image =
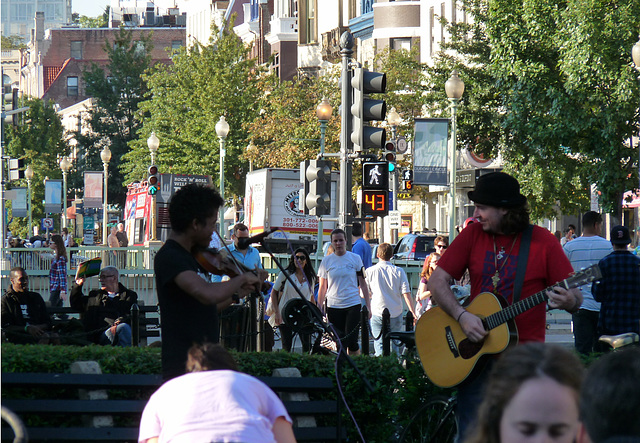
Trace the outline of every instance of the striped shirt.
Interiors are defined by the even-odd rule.
[[[627,251],[615,251],[599,262],[599,266],[602,273],[602,279],[593,286],[593,297],[602,304],[598,324],[598,329],[601,334],[615,335],[628,332],[640,333],[640,258]]]
[[[49,276],[50,282],[50,291],[59,290],[62,292],[67,292],[67,261],[65,256],[60,256],[59,258],[54,258],[51,264],[50,272]]]
[[[599,236],[582,236],[564,244],[564,251],[571,263],[575,271],[579,271],[597,263],[603,258],[608,255],[613,251],[611,243],[607,240]],[[595,301],[592,295],[592,283],[580,287],[584,300],[580,308],[585,310],[596,311],[600,311],[600,304]]]

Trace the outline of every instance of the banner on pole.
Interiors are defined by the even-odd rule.
[[[50,180],[45,181],[45,203],[44,207],[45,213],[58,213],[62,212],[62,180]]]
[[[413,159],[414,159],[413,172],[413,184],[420,185],[431,185],[448,186],[447,173],[448,119],[440,118],[417,118],[415,121],[415,135]]]
[[[84,172],[84,208],[101,208],[103,205],[103,172]]]
[[[27,194],[27,188],[21,187],[19,188],[14,188],[14,191],[16,191],[15,195],[12,200],[12,213],[13,217],[28,217]]]

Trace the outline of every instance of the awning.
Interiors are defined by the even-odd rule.
[[[75,206],[70,206],[72,207],[67,207],[67,213],[66,211],[67,219],[72,220],[76,219],[76,210]]]
[[[622,203],[622,207],[626,209],[629,208],[633,208],[640,207],[640,191],[636,191],[635,193],[631,191],[624,192]]]

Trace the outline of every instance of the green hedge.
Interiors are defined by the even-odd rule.
[[[399,429],[404,426],[423,399],[439,390],[429,383],[418,361],[412,361],[405,370],[394,357],[377,358],[360,356],[354,358],[355,363],[374,388],[374,393],[368,392],[354,369],[346,362],[341,362],[342,384],[344,395],[366,440],[371,443],[393,441]],[[137,374],[156,374],[161,372],[160,348],[128,348],[93,346],[78,347],[73,346],[22,345],[2,344],[2,372],[69,372],[70,364],[76,361],[97,360],[104,373]],[[232,351],[241,371],[257,376],[270,376],[275,368],[297,367],[304,376],[315,376],[335,378],[335,358],[331,356],[310,356],[283,352],[263,353],[237,353]],[[358,441],[356,429],[345,408],[341,406],[343,413],[343,425],[347,430],[350,441]]]

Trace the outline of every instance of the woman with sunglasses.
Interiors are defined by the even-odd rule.
[[[292,346],[293,330],[283,322],[282,313],[286,304],[291,300],[300,298],[298,294],[291,284],[286,278],[284,273],[281,272],[278,276],[271,292],[271,304],[274,313],[270,319],[270,325],[279,327],[282,343],[282,347],[286,352],[291,352]],[[298,248],[291,257],[289,265],[286,270],[296,286],[311,303],[315,304],[314,289],[317,279],[316,273],[311,263],[308,252],[302,248]],[[302,345],[303,352],[308,353],[311,348],[311,338],[309,333],[301,333],[300,338]]]

